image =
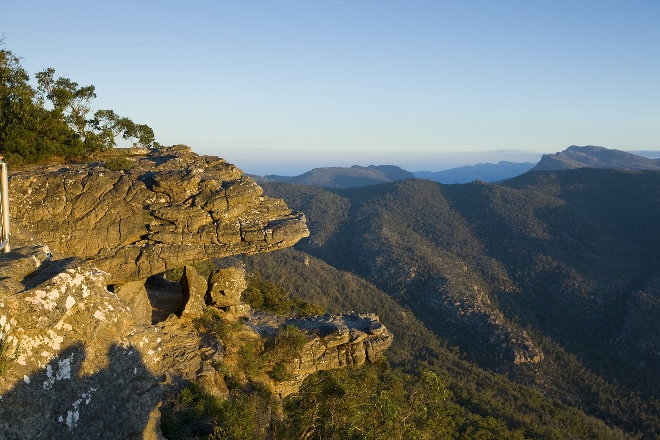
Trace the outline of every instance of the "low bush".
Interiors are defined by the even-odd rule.
[[[107,159],[104,163],[104,167],[110,170],[115,171],[126,171],[130,170],[133,166],[134,162],[124,156],[118,156]]]

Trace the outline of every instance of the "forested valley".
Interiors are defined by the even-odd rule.
[[[267,194],[283,198],[294,208],[306,213],[312,234],[289,251],[241,258],[255,278],[273,283],[291,295],[319,305],[331,313],[341,310],[375,311],[396,337],[382,365],[357,371],[334,371],[309,380],[306,387],[322,387],[329,400],[308,408],[300,398],[289,401],[295,417],[317,417],[317,439],[342,431],[336,438],[377,438],[377,430],[361,437],[354,417],[379,419],[378,427],[394,425],[408,433],[411,418],[421,438],[436,438],[433,433],[445,432],[447,438],[655,438],[660,427],[657,374],[660,268],[660,172],[581,169],[555,172],[531,172],[499,185],[480,183],[444,185],[420,179],[345,190],[332,190],[282,183],[264,184]],[[418,388],[431,374],[440,380],[436,397],[422,397]],[[380,406],[387,395],[389,414]],[[436,406],[415,401],[432,398]],[[426,407],[424,415],[414,412]]]

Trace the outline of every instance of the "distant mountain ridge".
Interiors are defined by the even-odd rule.
[[[252,176],[259,183],[283,182],[314,186],[330,189],[344,189],[374,185],[416,178],[425,179],[447,184],[462,183],[467,183],[475,181],[496,182],[517,176],[530,170],[535,164],[530,162],[519,163],[504,161],[496,163],[482,163],[439,171],[421,171],[411,172],[394,165],[371,165],[366,167],[355,165],[351,167],[319,167],[298,176],[282,176],[278,175]]]
[[[532,171],[550,171],[570,169],[585,168],[619,169],[628,170],[660,170],[660,159],[652,159],[635,154],[614,149],[610,149],[598,146],[576,146],[574,145],[561,152],[544,155]]]
[[[337,189],[374,185],[402,180],[410,179],[415,177],[412,173],[394,165],[371,165],[366,167],[355,165],[351,167],[328,167],[316,168],[301,175],[292,177],[275,175],[259,176],[253,176],[259,183],[276,182],[283,182]]]
[[[653,151],[647,151],[645,156],[638,154],[597,146],[577,146],[573,145],[561,152],[543,155],[539,163],[501,161],[497,163],[481,163],[438,171],[419,171],[411,172],[394,165],[379,165],[343,167],[319,167],[298,176],[282,176],[278,175],[252,176],[259,184],[280,182],[314,186],[330,189],[347,189],[381,184],[416,178],[430,180],[445,184],[461,184],[479,181],[491,183],[501,182],[521,175],[529,171],[552,171],[582,168],[591,168],[633,170],[660,170],[660,159],[647,157]]]
[[[526,172],[536,165],[531,162],[525,162],[521,163],[506,161],[501,161],[496,164],[492,163],[482,163],[439,171],[418,171],[413,173],[417,178],[421,178],[447,184],[460,183],[469,183],[478,180],[488,182],[496,182],[517,176]]]

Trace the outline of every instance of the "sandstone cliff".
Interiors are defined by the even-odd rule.
[[[390,344],[392,337],[374,315],[339,315],[289,321],[252,311],[240,299],[246,284],[242,268],[219,268],[207,276],[200,275],[190,263],[242,253],[267,252],[291,245],[308,234],[304,214],[291,212],[283,201],[264,196],[259,186],[223,159],[197,156],[185,147],[175,147],[132,158],[135,164],[129,171],[110,171],[95,163],[45,167],[13,174],[10,185],[13,229],[12,253],[0,254],[0,437],[9,439],[38,438],[161,438],[159,408],[165,397],[191,380],[201,384],[208,392],[224,399],[229,393],[227,375],[260,382],[281,397],[295,391],[305,377],[315,371],[365,363],[378,357]],[[264,373],[240,370],[241,345],[253,340],[260,346],[282,325],[294,325],[304,337],[303,349],[287,359],[288,380],[275,380]],[[167,269],[185,267],[180,282],[174,284],[179,306],[173,314],[158,312],[147,291],[149,277]],[[203,328],[212,319],[211,326],[232,324],[233,334],[220,337]]]

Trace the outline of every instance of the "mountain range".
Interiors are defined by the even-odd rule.
[[[259,183],[276,182],[285,182],[324,187],[325,188],[341,188],[365,186],[401,180],[415,178],[414,174],[394,165],[382,165],[378,166],[372,165],[366,167],[355,165],[351,167],[328,167],[316,168],[301,175],[292,177],[273,175],[268,175],[263,177],[257,176],[253,176]]]
[[[656,170],[660,170],[660,159],[652,159],[631,153],[597,146],[570,146],[564,151],[553,154],[547,154],[543,156],[539,162],[534,168],[535,171],[545,171],[566,169],[587,168],[599,168],[633,170],[642,170],[647,169]]]
[[[501,161],[495,164],[491,163],[480,163],[475,165],[471,165],[440,171],[418,171],[413,173],[416,178],[426,179],[446,184],[461,183],[467,183],[479,180],[487,182],[495,182],[507,179],[524,173],[531,169],[536,164],[529,162],[525,162],[521,163],[505,161]]]
[[[534,170],[498,184],[479,182],[453,186],[417,179],[354,188],[334,189],[280,182],[262,184],[267,193],[285,199],[292,208],[306,212],[311,234],[291,250],[245,258],[243,262],[252,273],[283,285],[291,294],[321,304],[331,311],[337,308],[376,311],[395,336],[389,357],[395,365],[432,365],[444,371],[455,395],[473,395],[462,402],[478,408],[485,392],[481,384],[503,379],[488,411],[539,415],[545,405],[564,405],[615,430],[576,434],[575,430],[584,420],[557,427],[565,438],[656,438],[660,433],[660,385],[656,378],[660,367],[660,195],[660,171],[620,169],[640,161],[633,155],[614,154],[602,149],[570,147],[566,155],[587,152],[600,160],[581,160],[602,165],[609,156],[619,169],[590,167],[574,168],[561,161],[567,169],[546,171]],[[543,394],[543,404],[528,396],[524,410],[511,403],[527,392]]]
[[[395,165],[371,165],[366,167],[355,165],[351,167],[319,167],[298,176],[281,176],[277,175],[251,176],[260,183],[283,182],[317,186],[327,188],[348,188],[372,185],[414,178],[426,179],[446,184],[467,183],[475,181],[498,182],[520,175],[532,169],[541,171],[582,168],[637,169],[660,169],[660,158],[652,159],[654,152],[640,152],[644,155],[596,146],[571,146],[561,152],[543,155],[539,163],[501,161],[497,163],[482,163],[438,171],[407,171]]]

